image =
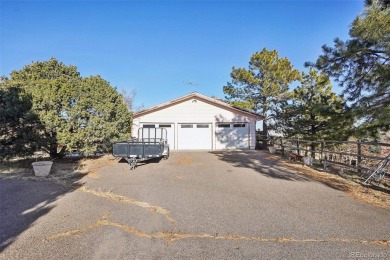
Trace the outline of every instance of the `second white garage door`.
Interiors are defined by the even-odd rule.
[[[212,149],[212,137],[211,124],[178,124],[178,149]]]

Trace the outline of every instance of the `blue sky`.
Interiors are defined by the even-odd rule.
[[[222,88],[230,79],[231,66],[246,67],[252,54],[263,49],[276,49],[281,57],[288,57],[297,69],[306,70],[303,65],[305,61],[314,61],[321,53],[321,45],[326,44],[331,45],[334,38],[347,39],[349,27],[354,18],[363,10],[363,0],[318,1],[314,0],[301,1],[295,0],[263,1],[69,1],[1,1],[0,75],[9,75],[11,71],[18,70],[34,61],[43,61],[55,57],[68,65],[75,65],[83,76],[100,75],[118,89],[135,90],[137,94],[135,100],[136,107],[143,104],[145,108],[176,98],[194,91],[210,96],[224,97]]]

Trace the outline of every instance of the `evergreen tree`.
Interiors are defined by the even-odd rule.
[[[323,53],[318,59],[315,64],[306,63],[306,65],[315,67],[325,72],[336,80],[344,90],[343,93],[351,104],[351,108],[360,124],[360,129],[372,135],[376,134],[378,130],[386,131],[390,129],[390,8],[389,1],[384,0],[382,1],[367,1],[366,7],[363,14],[359,15],[353,22],[349,33],[352,38],[344,42],[339,39],[335,39],[334,43],[334,47],[323,46]]]
[[[234,107],[246,110],[253,110],[254,105],[252,101],[248,100],[249,101],[235,100],[225,100],[224,102],[228,103],[229,104]]]
[[[77,150],[88,153],[93,152],[98,144],[129,137],[131,126],[131,114],[126,107],[124,99],[110,84],[98,76],[86,78],[81,77],[75,66],[67,66],[53,58],[48,61],[42,62],[35,62],[25,67],[21,70],[12,72],[8,85],[19,85],[31,98],[31,111],[38,116],[38,121],[40,126],[40,138],[35,139],[37,147],[47,152],[53,157],[57,157],[61,147],[65,147],[67,151]]]
[[[96,148],[96,144],[108,143],[114,140],[121,139],[127,139],[130,137],[131,123],[131,115],[127,108],[126,104],[122,95],[119,95],[116,89],[112,88],[109,83],[99,76],[92,76],[87,78],[83,78],[80,83],[72,93],[77,93],[77,99],[71,96],[66,108],[62,112],[63,116],[65,119],[63,125],[67,131],[62,131],[57,134],[57,138],[70,147],[77,150],[89,153],[93,152]]]
[[[32,103],[31,96],[26,93],[18,84],[11,84],[7,78],[2,78],[0,82],[0,158],[6,159],[10,157],[31,155],[37,149],[36,142],[40,137],[37,133],[41,126],[38,119],[38,116],[31,111]]]
[[[307,140],[317,141],[322,139],[333,140],[346,140],[350,136],[353,122],[353,119],[346,111],[345,101],[334,93],[328,77],[325,73],[318,74],[318,71],[311,69],[308,74],[302,72],[301,86],[296,88],[293,92],[292,97],[292,102],[285,107],[284,114],[280,115],[280,120],[285,122],[284,134],[289,137],[298,137]],[[314,150],[314,144],[312,144],[312,150]]]
[[[241,101],[241,104],[250,104],[252,110],[260,114],[264,117],[263,124],[263,135],[267,137],[269,120],[278,108],[284,101],[288,92],[290,83],[299,79],[300,75],[298,71],[294,69],[288,58],[280,58],[276,50],[270,51],[264,48],[261,52],[256,52],[251,56],[248,69],[244,68],[237,68],[233,67],[231,73],[232,81],[227,83],[223,90],[228,101],[233,102]],[[266,146],[266,140],[262,145]]]

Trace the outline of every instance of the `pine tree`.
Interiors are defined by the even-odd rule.
[[[369,134],[374,135],[380,130],[386,131],[390,129],[390,8],[389,1],[368,1],[363,14],[359,15],[353,22],[349,33],[352,38],[344,42],[339,39],[335,39],[333,47],[323,46],[323,53],[318,59],[315,64],[310,63],[306,63],[307,66],[313,66],[325,72],[336,80],[344,90],[343,94],[351,104],[351,108],[360,124],[360,130]]]
[[[289,137],[296,137],[308,140],[316,141],[324,139],[333,140],[346,140],[351,134],[353,119],[346,111],[345,101],[334,93],[328,76],[324,73],[317,74],[319,72],[311,68],[308,74],[302,73],[301,85],[294,90],[292,96],[292,101],[285,107],[284,114],[279,118],[285,123],[284,134]],[[312,144],[312,150],[314,150],[314,144]]]
[[[251,104],[251,109],[264,117],[263,124],[263,135],[268,137],[269,118],[272,118],[275,112],[284,101],[287,95],[289,88],[289,84],[294,81],[299,79],[300,75],[287,58],[280,58],[276,50],[269,51],[265,48],[260,52],[256,52],[251,56],[248,69],[244,68],[237,68],[233,67],[231,73],[232,81],[227,83],[223,90],[226,95],[227,101],[234,102],[240,101],[247,104]],[[266,141],[262,144],[266,147]]]
[[[48,61],[42,62],[35,62],[18,71],[11,72],[11,77],[8,81],[8,85],[19,85],[24,92],[31,97],[31,111],[37,115],[37,124],[41,126],[39,130],[40,137],[35,140],[36,145],[42,150],[47,152],[54,158],[59,155],[60,147],[65,147],[67,151],[78,150],[88,154],[94,151],[99,144],[130,137],[131,121],[131,115],[126,106],[123,96],[119,94],[115,88],[111,87],[109,83],[98,76],[86,78],[81,77],[75,66],[67,66],[53,58]]]
[[[59,132],[57,136],[59,140],[76,150],[90,153],[96,151],[96,144],[110,143],[114,140],[121,139],[126,139],[130,137],[131,115],[127,108],[126,104],[122,95],[119,95],[116,89],[112,88],[109,83],[99,76],[92,76],[87,78],[83,78],[74,93],[78,93],[76,98],[71,99],[63,113],[66,119],[62,125],[68,130]]]
[[[26,93],[18,84],[11,84],[7,78],[3,77],[0,82],[0,158],[5,159],[16,156],[25,156],[33,154],[37,149],[36,142],[39,138],[38,132],[41,127],[37,115],[32,110],[32,101],[31,96]]]

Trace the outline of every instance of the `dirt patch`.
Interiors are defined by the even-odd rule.
[[[178,166],[184,166],[189,165],[193,163],[194,163],[194,159],[191,157],[177,157],[179,158],[174,158],[174,163]]]
[[[29,180],[42,181],[50,181],[64,186],[75,187],[82,185],[79,180],[85,176],[93,178],[99,178],[98,169],[116,163],[118,160],[110,155],[106,155],[99,158],[75,159],[67,158],[57,159],[53,161],[53,165],[49,175],[45,177],[39,177],[35,176],[30,162],[27,163],[11,162],[0,166],[0,178]]]
[[[80,161],[80,165],[82,172],[93,178],[99,178],[100,176],[98,172],[98,169],[108,166],[112,165],[118,162],[118,159],[117,159],[110,155],[106,155],[96,159],[83,159]]]
[[[326,185],[335,189],[340,190],[345,192],[356,199],[360,201],[372,204],[380,207],[385,208],[390,210],[390,194],[385,191],[376,190],[371,188],[367,186],[363,186],[362,184],[355,181],[344,178],[338,175],[322,171],[319,171],[306,166],[283,159],[276,155],[269,155],[265,153],[264,154],[268,159],[280,162],[289,168],[297,171],[297,174],[301,174],[309,177],[314,180],[318,181]]]

